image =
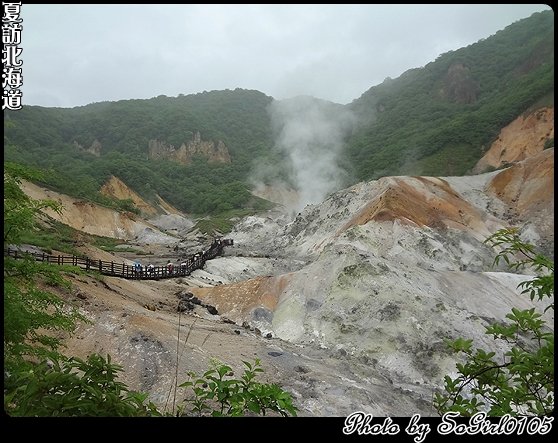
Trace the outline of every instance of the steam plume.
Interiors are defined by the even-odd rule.
[[[298,202],[289,208],[293,212],[298,212],[306,205],[320,202],[330,193],[341,188],[346,181],[348,175],[339,165],[338,160],[343,144],[343,139],[352,126],[354,121],[351,112],[344,106],[308,97],[302,96],[291,99],[271,102],[269,109],[275,135],[275,147],[285,154],[288,162],[289,180],[294,186],[299,195]]]

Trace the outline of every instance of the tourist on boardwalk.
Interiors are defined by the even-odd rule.
[[[171,275],[173,274],[173,270],[174,266],[172,262],[169,260],[166,266],[167,267],[167,271],[169,275]]]
[[[134,273],[135,275],[139,277],[141,274],[142,270],[142,266],[140,262],[139,261],[135,261],[133,265]]]

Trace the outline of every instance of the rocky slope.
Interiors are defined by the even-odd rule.
[[[509,168],[500,172],[490,181],[486,190],[488,194],[494,196],[505,205],[505,212],[503,216],[508,218],[511,224],[524,226],[525,235],[531,241],[539,245],[542,251],[550,257],[554,257],[554,149],[547,149],[520,162],[515,163]]]
[[[523,160],[543,150],[547,141],[554,138],[554,107],[543,107],[527,115],[520,116],[507,126],[502,129],[498,138],[474,167],[473,172],[478,173],[484,172],[491,168],[496,168]]]
[[[139,210],[145,215],[150,216],[155,215],[158,213],[157,209],[148,203],[135,192],[128,187],[123,181],[112,175],[101,188],[100,193],[107,196],[123,200],[130,199]]]
[[[419,402],[429,398],[443,376],[455,369],[455,360],[446,351],[443,338],[471,337],[478,345],[501,352],[484,333],[484,326],[503,319],[512,306],[528,308],[532,302],[518,295],[516,285],[529,276],[507,273],[505,269],[491,267],[495,252],[482,241],[494,231],[518,221],[527,221],[522,234],[545,246],[553,256],[553,183],[553,148],[509,169],[478,176],[437,178],[427,177],[387,177],[335,193],[320,205],[306,208],[293,222],[283,226],[253,217],[240,224],[233,236],[238,254],[247,255],[263,250],[271,262],[290,256],[308,264],[293,272],[211,288],[192,289],[193,293],[212,304],[238,322],[247,322],[282,339],[304,347],[319,348],[344,360],[353,369],[361,362],[366,362],[366,369],[361,368],[361,380],[378,373]],[[520,197],[506,198],[511,183],[517,183],[530,203]],[[227,261],[237,258],[222,258],[211,263],[215,271]]]
[[[33,199],[48,199],[56,201],[62,205],[62,212],[58,213],[49,209],[44,211],[48,216],[73,228],[90,234],[120,239],[142,245],[176,245],[180,240],[179,236],[191,230],[194,225],[192,220],[157,195],[158,202],[155,206],[146,202],[118,178],[113,176],[103,185],[101,190],[103,194],[120,199],[130,199],[141,212],[140,216],[130,213],[119,212],[91,202],[78,199],[50,190],[38,186],[28,181],[22,182],[22,190]]]
[[[277,382],[292,393],[302,415],[344,416],[359,409],[380,416],[437,415],[431,406],[432,393],[441,386],[443,375],[455,370],[455,359],[447,352],[443,339],[462,336],[474,339],[476,345],[494,349],[494,343],[484,335],[485,325],[503,320],[513,305],[525,309],[533,304],[516,290],[517,284],[531,276],[509,273],[504,267],[492,268],[495,251],[483,243],[485,237],[499,228],[524,220],[522,234],[553,253],[553,238],[548,237],[553,225],[553,148],[508,169],[475,176],[455,177],[387,177],[337,192],[318,205],[308,206],[293,220],[277,212],[244,218],[230,235],[236,244],[187,278],[145,283],[105,277],[105,283],[79,276],[70,297],[95,323],[81,326],[75,337],[68,339],[69,352],[85,355],[91,352],[108,353],[125,368],[123,379],[133,388],[148,391],[155,402],[169,409],[177,362],[180,382],[186,379],[186,370],[204,371],[213,357],[227,362],[240,372],[243,360],[261,357],[267,380]],[[199,305],[189,314],[177,312],[178,293],[193,292],[203,303],[217,308],[217,316]],[[190,238],[191,248],[204,246]],[[545,317],[553,322],[551,311]]]
[[[194,222],[188,218],[184,214],[157,195],[157,203],[153,205],[146,202],[136,193],[117,177],[112,176],[103,186],[100,192],[108,196],[114,197],[118,199],[130,199],[139,210],[148,223],[167,234],[177,238],[186,233],[194,226]],[[135,239],[140,241],[146,242],[147,238],[136,235]],[[175,242],[179,240],[175,239],[169,242]]]

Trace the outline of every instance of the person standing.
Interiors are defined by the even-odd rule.
[[[141,274],[142,266],[140,262],[136,260],[133,265],[134,272],[135,276],[139,277]]]
[[[170,259],[167,264],[167,271],[169,275],[171,275],[173,274],[173,270],[174,266],[172,262],[171,261]]]

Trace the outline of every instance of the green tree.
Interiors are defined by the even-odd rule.
[[[24,357],[30,356],[56,358],[60,356],[56,351],[60,342],[50,334],[41,331],[68,331],[74,329],[76,320],[83,319],[74,309],[67,313],[63,301],[51,293],[40,288],[37,281],[45,282],[49,286],[62,286],[66,284],[59,269],[31,260],[16,260],[10,257],[5,257],[4,264],[4,361],[6,369],[11,370],[12,366],[24,363]],[[25,233],[34,229],[40,211],[47,207],[59,212],[60,208],[55,202],[46,200],[38,201],[30,199],[20,188],[21,178],[31,179],[37,177],[36,173],[15,164],[7,163],[4,167],[4,250],[10,245],[17,244]]]
[[[92,354],[85,360],[74,357],[70,358],[61,358],[36,364],[29,370],[13,372],[5,386],[4,403],[6,411],[15,416],[160,416],[161,414],[152,403],[145,404],[148,394],[130,391],[125,384],[117,380],[118,373],[122,371],[122,366],[111,363],[110,356],[106,359],[98,354]]]
[[[56,333],[74,331],[78,321],[88,321],[78,311],[46,288],[56,286],[69,288],[69,283],[64,277],[65,272],[78,272],[77,268],[56,266],[35,262],[31,257],[21,260],[4,256],[4,411],[13,416],[95,415],[152,415],[158,413],[152,404],[145,404],[146,395],[129,391],[125,385],[115,380],[121,368],[110,363],[110,357],[106,360],[99,355],[92,355],[85,361],[74,358],[68,358],[60,352],[61,342]],[[31,200],[20,188],[21,180],[38,178],[36,173],[18,165],[6,163],[4,169],[4,246],[17,245],[23,235],[34,228],[43,208],[61,209],[55,202]]]
[[[444,381],[445,393],[435,393],[434,405],[440,414],[451,411],[468,417],[480,411],[492,416],[515,415],[551,415],[554,409],[554,334],[546,325],[541,313],[534,308],[522,310],[513,307],[511,312],[506,317],[510,322],[506,324],[495,323],[486,328],[486,333],[499,342],[504,342],[509,349],[505,352],[502,359],[495,358],[495,353],[473,347],[473,340],[461,338],[447,343],[452,350],[465,355],[465,362],[456,364],[459,375],[455,378],[446,375]],[[538,274],[534,279],[521,282],[518,287],[533,300],[553,299],[554,291],[554,263],[546,257],[536,253],[533,245],[523,242],[520,238],[516,228],[499,230],[485,241],[491,245],[504,247],[495,257],[495,265],[502,259],[513,269],[517,270],[532,266]],[[544,310],[554,309],[553,301]]]

